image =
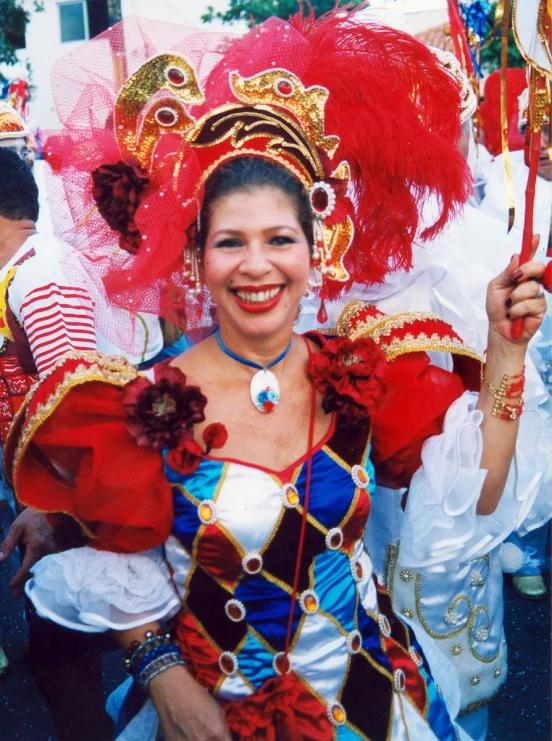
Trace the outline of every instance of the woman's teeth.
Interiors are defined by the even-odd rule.
[[[236,293],[238,297],[242,300],[246,302],[253,303],[262,303],[267,301],[273,298],[281,291],[282,287],[281,286],[268,290],[264,291],[252,292],[248,292],[237,290]]]

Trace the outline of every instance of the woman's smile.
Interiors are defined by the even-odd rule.
[[[280,300],[285,289],[285,285],[269,285],[267,286],[246,286],[234,289],[232,291],[236,298],[236,302],[243,310],[254,313],[262,312],[271,310]]]

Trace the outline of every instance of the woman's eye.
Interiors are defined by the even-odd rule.
[[[275,235],[270,240],[270,244],[277,246],[282,246],[294,243],[296,241],[292,237],[285,235]]]
[[[217,248],[229,248],[240,247],[242,243],[239,239],[235,238],[226,238],[215,242],[214,247]]]

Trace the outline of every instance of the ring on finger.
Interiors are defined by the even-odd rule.
[[[545,294],[545,290],[542,284],[538,284],[538,290],[536,295],[535,298],[542,298]]]

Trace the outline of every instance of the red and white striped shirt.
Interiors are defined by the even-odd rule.
[[[19,316],[27,337],[38,371],[41,375],[52,366],[69,350],[96,350],[96,340],[94,322],[94,306],[89,294],[84,288],[59,285],[55,283],[50,283],[29,292],[21,306]]]
[[[29,255],[18,267],[9,285],[7,295],[9,305],[15,318],[25,333],[38,373],[42,375],[70,350],[90,351],[97,348],[94,314],[94,304],[84,280],[80,285],[71,285],[64,274],[62,266],[65,254],[70,248],[53,237],[36,233],[27,240],[0,273],[0,277],[25,256]]]

